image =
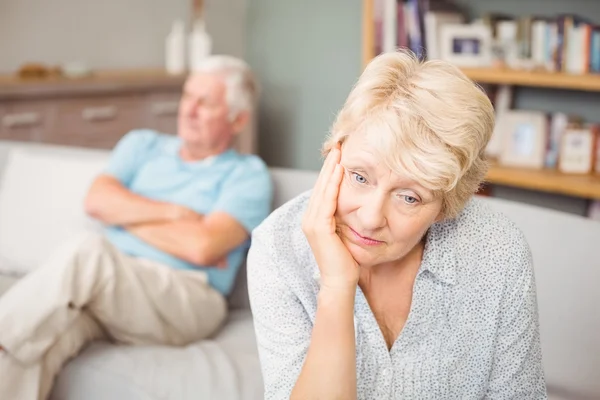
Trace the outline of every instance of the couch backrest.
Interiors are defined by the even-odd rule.
[[[550,392],[555,394],[557,399],[583,400],[600,399],[600,305],[600,292],[597,288],[600,281],[600,223],[583,217],[514,202],[486,197],[487,202],[513,220],[523,230],[533,254],[540,320],[540,329],[545,373]]]
[[[277,208],[298,195],[312,188],[317,177],[317,172],[278,168],[271,168],[270,170],[274,186],[273,209]],[[250,308],[249,304],[246,275],[246,267],[244,263],[237,278],[233,292],[229,299],[230,307],[235,308]]]
[[[71,236],[83,230],[98,229],[99,225],[84,214],[82,207],[83,198],[92,180],[104,167],[110,153],[104,150],[96,150],[79,148],[0,141],[0,264],[8,262],[12,269],[24,273],[39,265],[46,256]],[[312,172],[296,171],[275,168],[271,170],[275,186],[273,208],[278,207],[291,198],[311,187],[317,176]],[[249,308],[246,281],[245,264],[241,269],[229,301],[230,308]]]
[[[484,198],[484,200],[516,222],[524,232],[531,247],[535,263],[545,372],[551,392],[564,393],[564,398],[577,399],[600,398],[600,381],[597,377],[600,364],[600,294],[596,287],[600,279],[600,223],[576,216],[499,199]],[[105,165],[108,152],[47,146],[0,143],[0,256],[14,257],[16,262],[25,264],[39,262],[56,246],[75,230],[97,227],[83,213],[80,202],[92,178]],[[275,187],[274,207],[278,207],[295,196],[311,188],[318,174],[314,172],[272,168],[271,172]],[[242,270],[230,301],[233,307],[248,307],[244,270]],[[3,171],[9,149],[26,149],[17,160],[12,160],[11,170]]]

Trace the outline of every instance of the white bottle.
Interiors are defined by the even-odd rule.
[[[189,41],[189,68],[191,72],[195,71],[202,60],[210,55],[212,51],[212,40],[206,31],[204,20],[200,18],[194,24]]]
[[[186,69],[186,37],[184,21],[178,20],[173,23],[172,29],[166,39],[165,59],[166,69],[168,74],[176,75],[183,74]]]

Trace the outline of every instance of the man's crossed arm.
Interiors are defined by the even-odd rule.
[[[149,199],[131,192],[115,178],[107,175],[100,175],[93,183],[85,200],[85,210],[91,216],[108,225],[119,225],[144,241],[157,248],[194,265],[204,266],[220,264],[229,252],[244,242],[249,237],[246,229],[231,216],[223,212],[201,215],[185,207],[171,203]]]

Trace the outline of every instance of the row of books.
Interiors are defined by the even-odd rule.
[[[488,27],[490,40],[484,43],[490,47],[493,63],[500,63],[511,68],[542,69],[549,71],[575,74],[600,73],[600,25],[587,18],[573,14],[562,14],[554,16],[515,16],[499,13],[487,13],[475,20],[468,22],[465,11],[449,0],[374,0],[375,54],[394,50],[400,47],[409,48],[421,57],[432,59],[446,57],[441,50],[441,42],[448,39],[442,36],[442,25],[469,25],[482,24]]]
[[[561,72],[573,74],[600,73],[600,26],[590,20],[574,14],[563,14],[552,17],[530,16],[515,17],[508,15],[490,13],[482,16],[481,21],[490,27],[494,43],[498,45],[507,44],[510,54],[507,60],[507,64],[512,67],[539,68],[554,72]],[[510,50],[511,45],[515,45],[514,50]]]
[[[420,57],[438,58],[439,41],[436,35],[439,25],[446,23],[463,23],[465,19],[462,12],[452,3],[444,0],[374,0],[374,27],[375,33],[374,48],[375,54],[394,50],[400,47],[409,48]]]

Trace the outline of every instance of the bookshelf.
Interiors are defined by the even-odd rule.
[[[590,74],[580,75],[562,73],[522,71],[506,69],[484,68],[462,68],[462,70],[470,79],[482,83],[504,85],[538,87],[557,89],[600,92],[600,75],[594,75]]]
[[[491,183],[533,190],[550,193],[559,194],[588,199],[600,199],[600,177],[592,175],[570,175],[548,170],[536,170],[520,169],[496,165],[492,165],[486,178],[487,182]]]
[[[494,164],[486,177],[486,183],[496,184],[549,193],[566,195],[579,198],[600,200],[600,175],[575,175],[565,174],[552,170],[534,170],[530,169],[506,167]],[[527,71],[493,68],[462,68],[463,72],[471,79],[479,83],[502,85],[537,87],[555,89],[600,92],[600,75],[580,75],[535,71]],[[363,68],[375,57],[374,46],[375,35],[373,22],[374,16],[374,0],[363,0],[362,7],[362,62]]]

